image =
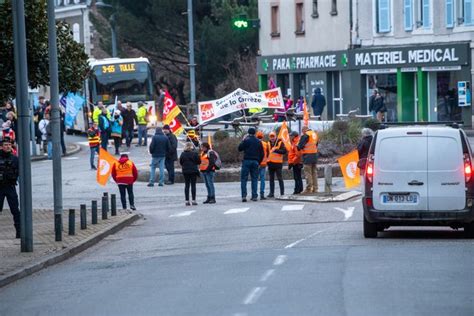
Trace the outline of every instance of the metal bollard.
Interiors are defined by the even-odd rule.
[[[106,220],[108,217],[108,213],[107,215],[108,209],[108,198],[107,196],[103,196],[102,199],[102,220]]]
[[[93,225],[97,224],[98,222],[98,208],[97,201],[95,200],[93,200],[91,204],[91,214],[92,219],[91,221]]]
[[[116,194],[111,194],[111,216],[115,216],[117,215],[116,200]]]
[[[69,209],[69,235],[75,235],[75,209]]]
[[[55,227],[60,227],[61,229],[57,230],[55,230],[55,241],[62,241],[62,219],[62,215],[60,214],[55,214],[54,218],[55,220]]]
[[[328,194],[332,193],[332,166],[328,165],[327,164],[324,168],[325,184],[325,193],[329,193]]]
[[[108,198],[108,192],[104,192],[103,195],[103,196]]]
[[[85,204],[81,204],[80,207],[80,226],[81,230],[83,230],[87,229],[87,211],[86,206]]]

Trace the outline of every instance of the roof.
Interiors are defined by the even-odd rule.
[[[89,63],[91,67],[103,65],[117,64],[130,63],[145,62],[149,64],[149,62],[148,58],[140,57],[138,58],[117,58],[97,59],[89,59]]]

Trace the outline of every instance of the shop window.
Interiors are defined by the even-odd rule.
[[[274,37],[278,37],[280,36],[279,25],[279,6],[277,5],[272,5],[271,8],[271,36]]]
[[[387,111],[385,114],[385,121],[391,122],[395,122],[398,120],[397,103],[397,74],[378,74],[376,75],[367,75],[367,110],[369,110],[371,101],[371,97],[374,93],[374,90],[377,90],[383,98],[385,107],[386,107]]]
[[[78,23],[74,23],[73,26],[73,37],[74,41],[77,41],[75,42],[80,43],[80,25]]]
[[[331,10],[330,14],[332,15],[336,15],[338,14],[337,9],[337,0],[332,0],[331,3]]]
[[[404,29],[407,31],[412,31],[413,27],[413,0],[404,0]]]
[[[446,0],[445,6],[446,20],[446,25],[448,28],[453,27],[454,27],[454,0]]]
[[[453,72],[437,72],[432,74],[436,76],[436,94],[437,102],[433,105],[436,106],[437,120],[440,121],[458,121],[462,120],[462,108],[458,106],[458,101],[457,82],[461,80],[460,72],[455,71]]]
[[[313,18],[317,18],[319,17],[318,8],[318,0],[313,0],[312,16]]]
[[[304,4],[302,3],[296,3],[296,8],[295,12],[296,18],[296,27],[295,34],[298,35],[304,35],[305,31],[304,22]]]
[[[391,19],[390,4],[390,0],[377,0],[376,3],[376,13],[377,11],[376,20],[376,29],[378,33],[387,33],[391,31]]]

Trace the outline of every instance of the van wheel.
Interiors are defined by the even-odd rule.
[[[464,227],[464,233],[466,238],[474,238],[474,222],[469,223],[471,224],[466,224]]]
[[[364,237],[367,238],[376,238],[377,236],[377,224],[368,222],[364,215],[363,225],[364,233]]]

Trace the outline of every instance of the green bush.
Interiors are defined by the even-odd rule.
[[[213,145],[213,149],[217,151],[220,157],[223,164],[223,168],[226,168],[230,167],[229,164],[237,164],[241,163],[242,157],[241,153],[238,150],[238,146],[242,139],[234,137],[229,137],[224,139],[220,140],[215,139],[215,143]]]
[[[216,141],[222,141],[229,138],[230,137],[229,132],[221,130],[219,130],[214,133],[213,138]]]
[[[372,129],[373,131],[377,131],[380,127],[380,123],[377,119],[371,118],[365,121],[363,125],[364,127]]]

